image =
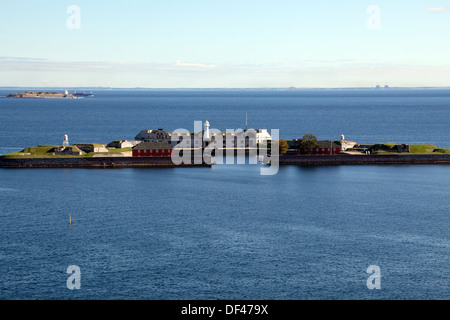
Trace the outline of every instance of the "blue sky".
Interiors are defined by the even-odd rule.
[[[171,88],[278,87],[361,87],[387,83],[392,86],[450,86],[450,0],[370,0],[318,0],[314,1],[292,0],[229,0],[225,1],[207,0],[121,1],[1,0],[0,8],[0,86],[51,86],[66,87],[91,86]],[[71,4],[80,8],[79,29],[68,28],[67,20],[74,16],[66,11]],[[370,6],[375,6],[376,11],[367,11]]]

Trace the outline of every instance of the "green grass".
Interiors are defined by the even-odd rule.
[[[397,151],[396,148],[397,144],[395,143],[378,143],[369,148],[369,150],[370,150],[374,149],[375,151],[371,154],[396,154],[398,153],[391,150],[393,150]]]
[[[128,148],[117,149],[111,148],[113,149],[108,149],[108,152],[93,152],[87,153],[83,156],[87,157],[91,157],[95,155],[101,155],[118,154],[124,152],[131,152],[132,150],[132,148],[130,147]]]
[[[36,147],[28,147],[20,151],[15,152],[3,155],[1,157],[10,158],[32,158],[53,157],[81,157],[85,155],[84,151],[81,155],[53,155],[53,149],[61,145],[40,145]],[[70,146],[75,151],[82,151],[75,146]]]
[[[411,144],[413,145],[409,145],[409,153],[414,154],[427,154],[436,152],[443,153],[450,153],[449,149],[440,149],[434,145],[430,144]],[[372,148],[378,148],[378,151],[375,151],[374,154],[398,154],[397,150],[396,149],[397,144],[393,143],[380,143],[373,145]]]
[[[372,148],[382,150],[388,150],[386,151],[393,150],[395,147],[396,149],[397,144],[395,143],[378,143],[374,145],[373,144]]]
[[[57,155],[49,154],[37,155],[39,154],[24,155],[19,151],[20,152],[16,152],[3,155],[0,157],[9,158],[56,158],[75,157],[82,157],[85,155]]]
[[[438,149],[435,145],[427,144],[420,144],[416,145],[411,145],[409,146],[410,150],[410,153],[431,153],[435,150]]]
[[[7,158],[19,158],[30,157],[34,157],[30,155],[24,155],[23,152],[19,151],[18,151],[16,152],[15,152],[7,154],[2,155],[2,157]],[[36,157],[38,156],[33,156]],[[40,157],[42,157],[41,155]]]
[[[3,155],[1,156],[7,158],[31,158],[54,157],[91,157],[95,155],[100,155],[119,154],[123,152],[131,152],[133,148],[129,147],[127,148],[108,149],[108,152],[94,152],[86,153],[84,152],[80,155],[54,155],[53,152],[54,148],[61,145],[40,145],[36,147],[28,147],[20,151],[15,152]],[[80,149],[73,145],[71,145],[74,151],[80,151]],[[92,144],[97,146],[100,144]]]
[[[427,144],[418,144],[416,145],[409,145],[410,154],[411,153],[431,153],[435,150],[438,149],[435,145]],[[393,143],[384,143],[382,144],[377,144],[373,146],[374,148],[378,146],[379,146],[379,152],[386,151],[395,150],[396,152],[396,148],[397,144]]]
[[[118,149],[120,148],[114,149],[115,148],[109,149],[108,148],[109,153],[115,153],[128,152],[132,151],[132,148],[130,147],[126,148],[124,148]]]
[[[37,147],[28,147],[21,151],[23,153],[29,153],[33,155],[45,155],[49,153],[49,152],[53,150],[54,146],[39,146]]]

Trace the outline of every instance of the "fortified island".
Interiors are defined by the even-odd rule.
[[[354,141],[348,141],[342,134],[340,140],[317,140],[312,134],[305,134],[303,138],[291,140],[278,140],[278,152],[272,152],[273,140],[267,129],[246,129],[239,132],[210,132],[210,123],[206,121],[203,129],[196,132],[168,132],[162,129],[143,130],[137,134],[134,140],[116,140],[107,144],[89,143],[81,143],[69,144],[69,138],[65,134],[62,145],[40,145],[36,147],[29,147],[0,157],[0,167],[7,168],[78,167],[107,168],[140,167],[173,167],[180,166],[187,167],[210,166],[214,165],[214,155],[256,155],[262,164],[271,164],[271,161],[277,161],[279,165],[302,165],[306,166],[329,165],[390,164],[450,164],[450,149],[445,149],[429,144],[412,145],[391,143],[359,144]],[[188,161],[177,164],[173,160],[172,155],[175,151],[179,154],[185,153]],[[180,141],[188,141],[188,145],[180,146]],[[250,131],[253,139],[248,139]],[[272,159],[273,154],[280,156]]]
[[[28,91],[22,92],[12,93],[4,98],[26,98],[31,99],[35,98],[46,99],[74,99],[93,96],[92,92],[88,93],[82,92],[78,92],[74,91],[71,95],[66,89],[64,93],[59,92],[41,91]]]

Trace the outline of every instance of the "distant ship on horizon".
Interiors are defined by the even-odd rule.
[[[381,87],[378,83],[375,88],[376,89],[380,89]],[[385,89],[389,88],[389,87],[386,83],[384,86]]]

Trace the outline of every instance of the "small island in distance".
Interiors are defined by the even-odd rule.
[[[12,93],[6,96],[6,98],[41,98],[46,99],[50,98],[57,99],[74,99],[81,98],[87,96],[93,96],[92,92],[88,93],[83,92],[81,93],[77,93],[76,91],[72,94],[70,94],[66,89],[64,93],[60,92],[42,91],[29,91]]]
[[[66,92],[64,93],[59,92],[39,91],[25,91],[27,92],[22,92],[12,93],[6,96],[6,98],[57,98],[61,99],[66,98],[73,99],[78,98],[73,95]]]

